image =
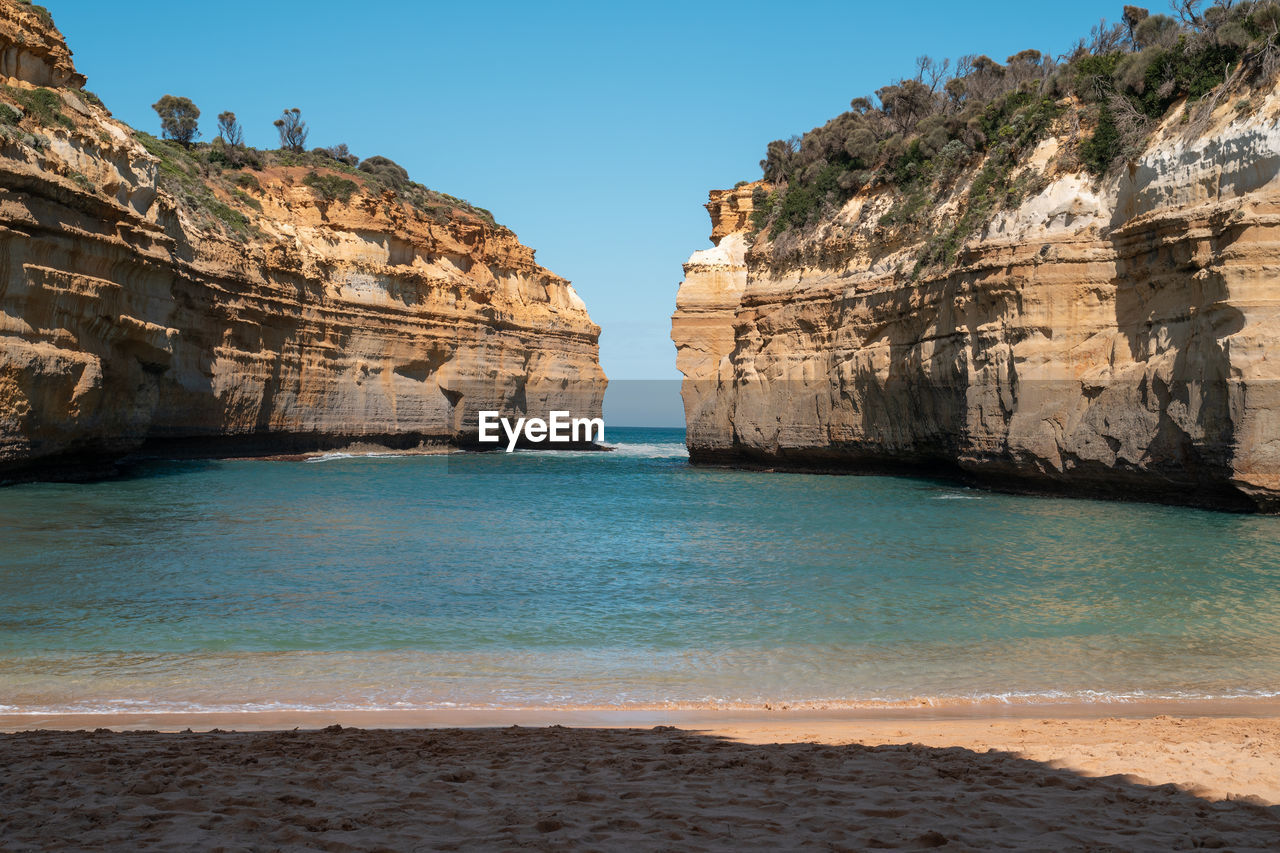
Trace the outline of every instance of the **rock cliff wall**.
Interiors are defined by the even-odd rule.
[[[1102,181],[1056,167],[1065,133],[1045,139],[1025,167],[1043,172],[1043,191],[999,215],[965,245],[954,266],[914,273],[920,242],[896,245],[879,222],[893,201],[888,191],[863,191],[803,240],[774,242],[751,232],[739,209],[750,204],[753,186],[711,194],[714,248],[693,253],[678,293],[672,333],[683,375],[689,446],[694,461],[847,471],[915,471],[952,474],[1003,488],[1160,500],[1239,509],[1280,510],[1280,97],[1272,90],[1245,112],[1227,100],[1204,121],[1188,128],[1176,110],[1129,169]],[[938,200],[939,217],[963,200],[958,195]]]
[[[539,266],[514,234],[463,203],[424,206],[354,170],[274,159],[256,169],[219,169],[206,173],[112,118],[82,86],[60,34],[31,6],[0,0],[0,168],[0,478],[81,472],[156,441],[185,442],[195,450],[246,452],[338,446],[352,440],[375,440],[401,446],[429,440],[465,444],[474,439],[478,409],[538,414],[554,408],[599,417],[606,378],[598,365],[598,329],[568,282]],[[347,194],[319,193],[306,182],[318,176],[349,184]]]

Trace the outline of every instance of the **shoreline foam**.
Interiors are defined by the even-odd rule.
[[[381,729],[565,725],[595,727],[672,725],[690,727],[823,725],[836,727],[850,724],[911,723],[961,721],[1150,719],[1173,716],[1220,719],[1243,718],[1280,721],[1280,698],[1256,699],[1198,700],[1116,703],[903,705],[851,708],[794,708],[740,707],[584,706],[509,708],[370,709],[366,708],[284,708],[241,710],[145,711],[97,713],[89,712],[0,712],[0,732],[15,732],[34,728],[63,730],[96,729],[179,731],[186,728],[227,728],[245,731],[322,727],[333,724]]]
[[[1280,716],[1280,692],[1262,691],[1225,695],[1190,695],[1186,696],[1086,693],[1056,695],[1038,694],[919,697],[910,699],[733,701],[687,701],[611,703],[574,702],[540,703],[395,702],[390,704],[314,703],[272,701],[214,704],[175,701],[161,702],[123,699],[73,702],[62,705],[23,706],[0,703],[0,731],[5,730],[2,721],[8,718],[49,717],[110,717],[140,715],[151,717],[194,715],[219,716],[252,716],[258,714],[350,714],[427,716],[439,714],[534,715],[540,718],[563,714],[623,715],[824,714],[862,718],[886,718],[901,714],[934,714],[967,717],[1054,716],[1065,713],[1071,716],[1140,716],[1158,714]]]

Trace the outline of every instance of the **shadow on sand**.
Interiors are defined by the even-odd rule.
[[[612,849],[616,850],[865,849],[1187,849],[1191,848],[1274,849],[1280,844],[1280,809],[1242,800],[1212,802],[1169,785],[1149,785],[1129,777],[1091,778],[1005,753],[905,745],[749,745],[665,726],[650,730],[561,728],[363,730],[334,727],[322,731],[249,733],[39,732],[0,736],[0,839],[8,849],[70,848],[277,849]]]

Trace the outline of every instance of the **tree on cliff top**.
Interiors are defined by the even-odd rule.
[[[198,121],[201,112],[190,99],[166,94],[152,106],[160,117],[163,135],[188,147],[198,134]]]
[[[1137,26],[1144,20],[1151,16],[1149,11],[1144,8],[1132,5],[1124,5],[1123,10],[1122,19],[1127,28],[1130,47],[1132,48],[1137,46],[1135,35]]]
[[[300,108],[284,109],[281,118],[273,122],[280,135],[281,147],[299,153],[304,150],[307,137],[309,132],[305,123],[300,116]]]
[[[219,136],[227,145],[237,147],[242,146],[244,141],[243,128],[239,125],[235,112],[225,111],[218,115],[218,130]]]

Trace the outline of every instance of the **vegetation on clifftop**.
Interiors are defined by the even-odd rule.
[[[183,202],[206,225],[220,225],[233,236],[246,236],[253,231],[241,208],[261,211],[262,183],[256,175],[268,169],[302,167],[309,170],[298,180],[322,203],[348,203],[361,192],[384,203],[387,199],[404,201],[442,225],[450,221],[460,209],[498,228],[490,212],[408,180],[406,171],[388,158],[374,157],[355,165],[345,146],[301,152],[284,150],[268,151],[227,145],[220,137],[209,143],[195,143],[185,146],[173,140],[163,140],[141,131],[134,136],[159,162],[159,182],[166,191]],[[216,190],[226,194],[235,206],[228,205]]]
[[[935,200],[954,190],[960,178],[975,174],[954,222],[930,234],[916,268],[952,263],[961,244],[999,208],[1018,204],[1027,193],[1039,190],[1035,176],[1014,177],[1017,167],[1061,116],[1081,128],[1060,164],[1066,170],[1080,166],[1099,176],[1140,151],[1151,128],[1175,106],[1218,95],[1227,79],[1268,80],[1280,69],[1280,6],[1277,2],[1176,0],[1173,15],[1153,14],[1137,6],[1125,6],[1120,24],[1101,22],[1067,54],[1056,58],[1026,49],[1000,63],[986,56],[964,56],[954,63],[919,57],[916,76],[882,87],[873,96],[853,98],[850,110],[799,137],[771,142],[760,165],[767,186],[754,191],[753,230],[774,239],[788,232],[799,233],[830,216],[859,191],[881,187],[894,191],[894,206],[878,221],[883,228],[924,230]]]
[[[321,203],[348,202],[363,190],[378,198],[390,193],[441,224],[448,222],[456,210],[462,210],[493,226],[498,225],[489,211],[452,196],[434,191],[410,180],[407,170],[388,158],[376,155],[362,161],[343,144],[306,151],[304,147],[309,131],[299,109],[286,109],[274,123],[282,146],[276,151],[263,151],[243,144],[244,133],[234,112],[224,111],[218,115],[218,135],[210,144],[197,144],[199,109],[189,99],[166,95],[154,107],[160,116],[166,139],[158,140],[145,133],[136,134],[150,152],[161,159],[161,175],[171,178],[166,188],[200,209],[211,213],[235,234],[246,234],[244,217],[222,203],[210,204],[212,183],[225,182],[221,173],[230,170],[261,170],[272,167],[307,167],[311,170],[300,180]],[[244,191],[250,187],[259,192],[261,188],[257,179],[242,172],[229,180],[235,187],[224,186],[234,200],[260,211],[262,205]],[[204,181],[207,192],[201,192],[191,181]]]
[[[30,7],[40,20],[43,25],[52,29],[54,25],[52,16],[48,9],[41,5],[36,5],[30,0],[16,0],[20,5],[24,5]]]
[[[198,122],[201,112],[190,99],[166,94],[152,107],[160,117],[164,138],[171,139],[185,146],[190,145],[198,132]]]
[[[338,200],[346,203],[353,193],[359,189],[359,185],[354,181],[330,174],[322,175],[315,171],[311,171],[303,179],[303,183],[312,189],[316,196],[326,201]]]
[[[246,211],[262,212],[262,183],[254,174],[275,167],[301,167],[307,170],[301,178],[291,173],[282,176],[286,183],[300,182],[322,204],[349,203],[363,194],[383,205],[403,202],[440,225],[450,223],[461,213],[504,231],[490,211],[448,194],[435,191],[410,179],[408,171],[391,159],[377,155],[361,160],[344,144],[305,150],[309,131],[299,109],[286,109],[274,123],[282,148],[263,151],[244,144],[244,132],[233,112],[223,111],[217,115],[218,132],[212,142],[200,143],[199,108],[188,98],[165,93],[153,106],[160,119],[163,139],[135,129],[133,135],[143,147],[159,161],[158,178],[160,185],[183,204],[200,224],[221,229],[240,240],[256,232]],[[80,88],[59,89],[0,85],[0,143],[13,142],[41,149],[50,143],[50,130],[77,133],[95,142],[111,143],[110,135],[86,116],[78,101],[109,113],[95,94]],[[46,28],[56,28],[49,11],[26,0],[17,0],[33,10]],[[88,178],[78,172],[68,177],[85,192],[99,192]]]

